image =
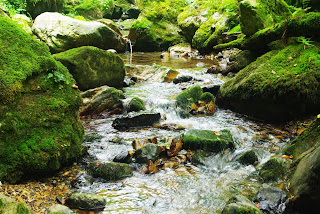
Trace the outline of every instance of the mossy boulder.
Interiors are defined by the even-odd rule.
[[[222,212],[222,214],[262,214],[262,212],[256,207],[254,203],[244,196],[240,195],[230,198],[229,200],[224,208]]]
[[[94,46],[105,50],[110,49],[114,49],[122,53],[125,49],[125,42],[123,38],[117,33],[107,26],[99,22],[95,21],[84,21],[76,19],[71,18],[58,13],[46,12],[36,17],[32,29],[35,34],[42,41],[46,43],[49,47],[52,53],[56,53],[68,50],[69,49],[84,46]]]
[[[232,12],[226,12],[222,13],[216,12],[206,21],[198,28],[194,35],[192,39],[192,47],[201,51],[211,51],[214,46],[220,43],[220,39],[223,33],[226,32],[233,27],[238,23],[237,18],[237,14]]]
[[[122,91],[112,87],[104,86],[102,86],[97,88],[88,90],[82,93],[81,94],[81,95],[83,99],[83,104],[80,109],[80,115],[83,116],[97,116],[102,114],[109,113],[114,111],[119,110],[119,113],[122,113],[123,105],[122,99],[126,98],[125,97]]]
[[[282,180],[285,176],[288,173],[290,164],[289,161],[284,158],[280,157],[273,157],[265,163],[263,165],[259,171],[259,175],[262,177],[265,182],[275,182],[279,180]]]
[[[320,88],[320,75],[319,71],[320,67],[320,57],[319,50],[315,47],[304,48],[303,44],[295,44],[289,46],[282,50],[276,50],[269,52],[262,56],[242,70],[232,79],[223,84],[218,95],[217,100],[218,105],[229,108],[237,112],[245,114],[249,116],[267,121],[274,122],[287,121],[317,112],[320,105],[320,98],[318,95]]]
[[[31,25],[32,27],[32,22],[30,18],[23,14],[15,14],[12,16],[12,20],[19,24],[28,34],[32,34],[32,32]]]
[[[70,73],[72,74],[78,85],[79,89],[83,91],[105,85],[107,85],[111,87],[122,88],[125,75],[125,70],[124,63],[121,57],[117,54],[110,51],[106,51],[95,47],[89,46],[85,46],[76,48],[54,55],[54,58],[59,61],[68,68]]]
[[[71,86],[76,82],[68,71],[61,63],[54,60],[45,44],[38,41],[29,35],[19,26],[8,18],[0,18],[0,49],[2,50],[0,54],[0,128],[0,181],[17,182],[29,176],[41,175],[55,171],[65,164],[71,163],[81,156],[83,151],[82,147],[83,127],[78,115],[79,106],[81,105],[81,97],[79,91]]]
[[[88,173],[91,175],[95,177],[99,177],[109,181],[110,180],[114,180],[132,176],[133,170],[132,166],[124,163],[108,162],[109,163],[97,162],[93,162],[88,164],[87,169]]]
[[[145,106],[144,101],[137,97],[136,97],[134,98],[130,101],[130,102],[128,106],[128,112],[130,112],[137,111],[135,112],[141,111],[146,109]]]
[[[93,210],[102,210],[105,206],[107,202],[106,201],[102,195],[99,195],[95,193],[77,192],[72,192],[67,198],[66,196],[65,204],[69,207],[76,209],[84,210],[88,211]]]
[[[14,199],[4,195],[3,193],[0,193],[0,213],[5,214],[29,214],[31,213],[29,209],[23,202],[19,202]]]
[[[188,42],[192,42],[192,39],[195,34],[195,33],[201,25],[202,24],[206,21],[206,18],[202,16],[192,16],[184,17],[184,15],[182,12],[178,17],[178,25],[182,31],[182,33],[185,37]]]
[[[249,36],[260,30],[273,25],[274,24],[284,20],[291,16],[291,12],[288,6],[284,0],[243,0],[239,2],[240,14],[240,19],[241,29],[243,33]]]
[[[184,149],[189,149],[196,150],[201,149],[205,151],[218,152],[220,152],[226,149],[233,149],[235,148],[235,144],[229,130],[222,130],[218,132],[216,132],[208,130],[203,130],[191,129],[186,132],[183,136],[182,140]]]
[[[164,73],[163,78],[163,82],[165,82],[169,83],[173,81],[173,79],[175,79],[179,74],[179,72],[175,70],[171,69],[170,69]]]
[[[102,1],[88,0],[84,0],[79,4],[72,7],[74,8],[70,8],[70,12],[72,12],[79,15],[84,17],[89,20],[100,19],[104,17],[110,17],[114,9],[114,6],[113,1]]]
[[[155,23],[149,20],[145,17],[140,15],[136,22],[131,26],[130,31],[128,37],[133,43],[133,49],[136,51],[160,51],[167,50],[171,46],[179,43],[184,41],[184,37],[179,34],[180,30],[175,24],[168,22],[157,22]]]

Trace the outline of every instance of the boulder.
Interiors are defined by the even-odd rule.
[[[222,107],[229,108],[235,111],[257,119],[264,120],[270,122],[276,122],[287,121],[306,116],[318,112],[320,105],[320,97],[316,95],[320,89],[320,73],[317,72],[320,65],[320,58],[319,51],[316,47],[304,48],[302,44],[293,44],[282,50],[274,50],[265,54],[236,74],[236,76],[223,84],[217,97],[217,104]]]
[[[184,35],[188,42],[191,42],[193,37],[195,34],[195,33],[201,25],[202,24],[206,21],[206,18],[202,16],[191,16],[185,17],[183,13],[181,13],[178,17],[178,25],[181,29],[182,30],[182,34]]]
[[[135,111],[136,112],[141,111],[146,109],[145,106],[144,101],[137,97],[134,97],[130,102],[128,106],[128,110],[126,111],[131,112]]]
[[[28,207],[22,202],[17,201],[14,199],[4,195],[3,193],[0,193],[0,213],[3,214],[31,214],[31,213]]]
[[[94,177],[97,177],[102,178],[108,181],[110,180],[114,180],[132,176],[133,170],[132,166],[124,163],[109,162],[107,163],[96,161],[97,162],[92,162],[87,165],[87,172]]]
[[[27,16],[23,14],[15,14],[12,16],[12,20],[19,24],[27,33],[31,35],[32,34],[32,30],[31,28],[32,24],[32,20]]]
[[[160,113],[144,113],[146,114],[141,114],[133,116],[126,116],[118,118],[117,118],[113,121],[112,126],[116,129],[120,130],[124,130],[132,128],[137,128],[148,127],[152,126],[160,121],[161,117]]]
[[[119,28],[118,27],[115,23],[116,22],[114,22],[110,19],[98,19],[100,20],[96,20],[99,22],[106,25],[107,26],[120,35],[122,35]]]
[[[83,126],[78,115],[78,111],[81,104],[81,97],[78,89],[73,88],[75,81],[72,76],[64,66],[59,62],[55,61],[51,55],[47,46],[43,43],[38,41],[28,34],[17,24],[7,18],[0,18],[0,60],[1,58],[0,69],[1,73],[0,78],[0,124],[0,181],[16,182],[29,176],[42,175],[58,170],[61,166],[72,163],[83,154],[82,140],[83,134]]]
[[[184,76],[179,76],[174,78],[173,81],[174,84],[178,84],[180,83],[192,81],[194,78],[192,76],[186,75],[182,75]]]
[[[159,152],[160,154],[159,148],[160,147],[156,144],[149,143],[144,146],[145,147],[139,148],[139,149],[135,151],[134,156],[136,162],[139,163],[147,163],[150,159],[153,163],[154,162],[159,158]]]
[[[27,0],[25,1],[26,7],[25,9],[27,14],[30,14],[33,19],[34,19],[39,15],[45,12],[62,12],[64,7],[64,1],[46,0]]]
[[[249,199],[244,196],[240,195],[230,198],[229,200],[224,208],[222,212],[222,214],[262,214],[262,213]]]
[[[252,201],[259,204],[259,208],[262,213],[275,214],[279,214],[284,212],[286,205],[289,200],[285,192],[282,190],[278,188],[270,186],[266,186],[268,187],[262,187],[255,195]]]
[[[140,15],[136,22],[131,26],[128,37],[132,42],[134,51],[160,51],[167,50],[171,46],[179,43],[185,39],[179,33],[181,30],[175,24],[167,22],[165,23],[160,23],[161,21],[157,22],[153,22],[149,20],[145,17]]]
[[[233,53],[231,54],[229,58],[230,61],[234,62],[234,71],[238,72],[239,71],[244,68],[251,63],[255,61],[256,57],[254,53],[252,51],[248,50],[240,50]]]
[[[275,181],[282,180],[288,172],[290,163],[289,162],[289,161],[284,158],[280,157],[273,157],[265,163],[262,166],[259,171],[259,175],[262,177],[265,182],[271,182]]]
[[[288,209],[290,211],[287,213],[295,213],[293,212],[302,213],[311,213],[320,208],[319,202],[320,198],[320,181],[319,177],[320,165],[320,148],[319,146],[312,152],[307,154],[299,163],[295,171],[291,180],[290,191],[294,196]]]
[[[291,16],[290,10],[288,6],[284,0],[243,0],[239,2],[240,14],[240,23],[242,32],[248,36],[252,35],[258,31],[273,25],[276,23],[280,22]]]
[[[77,192],[73,192],[66,198],[65,203],[67,206],[75,209],[86,210],[86,211],[95,210],[102,210],[105,206],[107,202],[106,201],[102,195],[100,195],[93,193]]]
[[[93,116],[114,111],[118,109],[120,114],[122,112],[123,104],[122,99],[126,98],[125,97],[122,91],[116,89],[112,87],[105,86],[101,86],[101,87],[93,89],[91,89],[82,93],[81,93],[83,100],[83,104],[80,109],[80,115],[83,116]]]
[[[75,214],[75,212],[74,212],[69,208],[66,206],[59,204],[55,204],[53,205],[47,209],[46,214],[58,214],[56,213],[63,214]]]
[[[205,151],[218,152],[220,152],[226,149],[233,149],[235,148],[235,144],[229,130],[222,130],[218,132],[214,131],[204,130],[191,129],[186,132],[183,136],[182,140],[184,149],[189,149],[196,150],[201,149]]]
[[[58,13],[46,12],[36,17],[34,21],[32,28],[33,31],[41,41],[45,42],[49,47],[52,53],[56,53],[60,52],[65,51],[72,48],[84,46],[94,46],[105,50],[110,49],[114,49],[122,53],[125,49],[125,42],[121,36],[117,33],[107,26],[99,22],[95,21],[84,21],[76,19],[71,18]]]
[[[118,88],[122,88],[125,75],[125,70],[124,63],[121,57],[117,54],[110,51],[106,51],[92,46],[84,46],[77,48],[71,49],[61,53],[55,54],[54,58],[59,61],[68,68],[69,71],[73,76],[77,83],[78,88],[83,91],[105,85]]]

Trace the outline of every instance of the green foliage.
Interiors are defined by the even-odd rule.
[[[298,37],[297,40],[297,42],[299,42],[303,44],[304,45],[304,49],[306,49],[306,47],[317,47],[314,45],[310,43],[314,42],[309,40],[312,38]]]
[[[30,212],[28,208],[23,204],[25,203],[20,202],[18,206],[17,207],[17,214],[30,214]]]

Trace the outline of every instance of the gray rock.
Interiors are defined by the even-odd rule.
[[[245,196],[239,195],[240,196],[235,196],[230,199],[229,200],[224,208],[222,212],[222,214],[262,214],[262,212],[247,198]]]
[[[259,190],[256,194],[253,199],[254,202],[258,202],[260,210],[265,214],[282,214],[285,209],[287,201],[288,203],[288,198],[285,192],[278,188],[270,186],[266,187],[264,187]]]
[[[89,90],[81,94],[83,99],[83,104],[80,109],[80,115],[83,116],[92,115],[90,116],[101,114],[99,113],[105,112],[109,112],[120,108],[122,113],[123,104],[122,99],[124,99],[125,98],[122,91],[116,89],[111,87],[105,86],[101,86],[101,87]]]
[[[131,161],[131,156],[128,151],[124,151],[115,156],[113,160],[114,162],[125,163],[130,163]]]
[[[133,170],[132,166],[124,163],[109,162],[107,163],[96,161],[97,162],[92,162],[88,164],[87,168],[88,174],[92,175],[94,177],[98,177],[102,178],[106,180],[114,180],[132,176]]]
[[[133,128],[149,127],[160,121],[161,117],[160,113],[145,113],[147,114],[142,114],[134,116],[127,116],[115,119],[112,124],[112,125],[115,129],[122,130]]]
[[[106,203],[106,201],[102,195],[100,195],[93,193],[75,192],[71,194],[66,198],[65,204],[70,207],[76,209],[85,210],[89,211],[90,210],[101,210],[105,207]]]
[[[149,143],[150,144],[147,144],[143,147],[135,151],[134,157],[137,163],[146,163],[150,160],[154,162],[159,158],[159,148],[157,144],[153,144]]]
[[[53,205],[49,208],[47,210],[46,214],[53,214],[57,213],[62,214],[75,214],[71,209],[66,206],[59,204],[55,204]]]
[[[32,29],[39,39],[46,43],[50,47],[51,52],[56,53],[68,50],[69,49],[82,46],[94,46],[105,50],[110,49],[114,49],[119,52],[123,52],[125,48],[125,41],[117,33],[107,26],[99,22],[95,21],[83,21],[71,18],[58,13],[46,12],[36,17]]]

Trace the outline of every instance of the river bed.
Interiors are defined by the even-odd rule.
[[[254,195],[263,184],[256,170],[271,157],[279,153],[291,137],[289,133],[271,125],[253,121],[243,116],[230,111],[218,108],[217,112],[212,116],[192,117],[184,120],[178,116],[174,108],[175,96],[185,88],[195,85],[221,85],[228,79],[220,75],[207,74],[206,70],[213,63],[206,59],[160,58],[161,53],[134,53],[131,59],[129,55],[122,55],[126,63],[131,63],[137,65],[150,65],[155,64],[175,69],[182,75],[191,75],[197,80],[181,84],[165,83],[160,79],[161,75],[155,73],[152,78],[147,81],[140,82],[130,87],[124,89],[127,103],[132,97],[140,97],[146,104],[147,112],[160,112],[163,118],[161,123],[174,124],[190,129],[202,129],[216,131],[224,129],[229,129],[236,143],[236,148],[235,152],[227,151],[222,153],[209,155],[202,164],[195,164],[189,163],[182,165],[176,169],[166,169],[154,174],[143,174],[137,170],[132,177],[127,178],[117,181],[107,182],[98,179],[88,183],[84,183],[78,186],[79,190],[95,192],[104,195],[108,203],[102,213],[220,213],[230,197],[239,194],[250,196]],[[169,137],[183,134],[186,130],[166,130],[157,128],[139,129],[120,132],[111,126],[112,121],[120,115],[104,119],[87,120],[85,124],[87,133],[97,133],[103,137],[92,142],[83,143],[90,147],[89,152],[90,156],[101,161],[112,161],[115,156],[121,152],[133,150],[131,144],[134,139],[140,139],[150,137],[155,137],[160,141]],[[256,166],[243,166],[234,160],[240,153],[251,148],[255,148],[260,163]]]

